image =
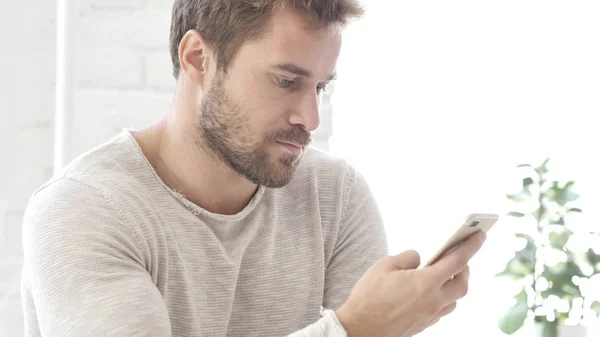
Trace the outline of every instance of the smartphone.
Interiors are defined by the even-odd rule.
[[[433,264],[439,260],[439,259],[448,254],[458,247],[464,240],[479,231],[488,232],[498,220],[499,218],[498,214],[484,213],[471,213],[460,223],[460,225],[450,238],[429,258],[425,260],[426,262],[421,264],[420,269]]]

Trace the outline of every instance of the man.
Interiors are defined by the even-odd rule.
[[[481,247],[482,237],[475,237],[432,267],[417,269],[419,257],[414,251],[388,257],[385,232],[373,197],[363,177],[342,160],[310,147],[311,133],[319,124],[318,99],[334,76],[343,25],[362,14],[360,6],[352,0],[176,0],[173,7],[171,46],[177,89],[173,107],[163,120],[145,131],[128,130],[78,158],[32,196],[24,223],[23,296],[27,336],[359,336],[413,336],[453,310],[457,300],[466,294],[469,258]]]

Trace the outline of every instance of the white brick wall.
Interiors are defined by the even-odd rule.
[[[20,267],[22,262],[21,227],[23,212],[30,194],[41,184],[50,177],[52,165],[54,100],[56,8],[55,1],[33,0],[29,1],[13,0],[1,0],[0,5],[0,44],[2,48],[0,67],[0,204],[0,336],[7,337],[23,336],[23,327],[20,300]]]
[[[172,101],[176,82],[173,78],[168,42],[172,0],[73,0],[71,12],[75,17],[70,18],[72,25],[70,57],[73,61],[73,86],[67,94],[68,104],[73,109],[66,116],[64,161],[67,162],[81,153],[113,136],[124,127],[144,128],[158,121],[167,111]],[[21,223],[26,203],[32,192],[50,177],[53,169],[56,53],[56,1],[39,1],[1,0],[0,5],[0,43],[3,48],[0,65],[0,101],[2,105],[0,125],[0,233],[0,337],[23,336],[19,283],[22,258],[21,237]],[[328,102],[328,92],[323,100],[321,125],[314,138],[316,147],[328,148],[328,138],[331,133],[331,107]]]
[[[149,89],[153,90],[170,92],[174,92],[176,82],[172,76],[172,65],[170,52],[166,50],[164,51],[150,52],[145,54],[145,58],[143,60],[144,71],[146,84]]]
[[[171,0],[151,2],[140,0],[118,1],[95,1],[87,0],[77,5],[79,9],[72,11],[79,14],[73,20],[73,40],[72,59],[76,60],[74,70],[74,85],[73,92],[68,94],[74,109],[66,116],[67,122],[64,153],[66,162],[99,143],[106,140],[125,127],[131,126],[140,129],[150,125],[159,120],[167,111],[171,103],[176,81],[171,76],[168,46]]]

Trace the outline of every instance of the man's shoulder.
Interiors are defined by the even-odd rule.
[[[300,175],[304,174],[313,175],[317,178],[330,178],[330,176],[342,176],[353,170],[353,167],[348,163],[346,159],[342,157],[325,150],[311,146],[306,148],[306,151],[298,168]]]
[[[23,226],[27,237],[35,237],[39,234],[50,235],[50,231],[58,233],[94,232],[93,225],[112,229],[123,226],[131,218],[130,206],[136,201],[131,196],[148,195],[143,189],[140,176],[136,171],[141,169],[140,154],[135,153],[136,149],[129,135],[122,133],[75,158],[32,194],[27,205]]]
[[[320,196],[330,196],[334,198],[339,202],[346,196],[347,189],[353,185],[356,178],[360,173],[344,158],[331,152],[313,147],[309,147],[302,158],[290,187],[297,189],[308,188],[320,194]]]
[[[30,204],[53,204],[57,201],[67,201],[74,202],[78,200],[69,197],[74,195],[82,202],[102,204],[109,202],[118,203],[118,197],[124,195],[127,190],[139,190],[143,188],[140,177],[147,174],[148,164],[144,162],[144,156],[131,138],[131,135],[124,132],[76,157],[65,166],[54,174],[52,178],[39,187],[31,196]]]
[[[43,190],[60,190],[69,186],[82,184],[106,194],[113,190],[137,182],[139,175],[145,174],[149,169],[141,151],[136,145],[131,135],[125,129],[123,132],[72,159],[67,165],[54,174],[54,176],[37,190],[34,195]]]

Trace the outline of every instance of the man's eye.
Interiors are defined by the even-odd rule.
[[[325,85],[323,86],[318,86],[317,89],[317,94],[319,94],[325,91],[326,91],[326,87],[328,86]]]
[[[277,85],[283,88],[286,88],[294,84],[295,83],[293,80],[289,80],[285,78],[277,76],[276,78],[277,82]]]

